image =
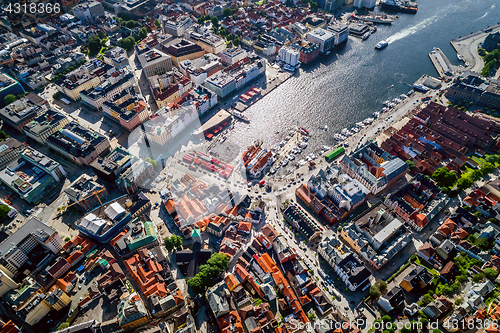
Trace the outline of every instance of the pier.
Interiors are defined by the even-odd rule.
[[[484,66],[484,62],[481,56],[480,57],[477,50],[479,46],[486,38],[490,33],[494,33],[500,31],[500,24],[498,24],[493,26],[486,28],[465,36],[455,39],[450,42],[454,49],[460,54],[464,61],[469,63],[467,69],[473,71],[480,72]]]
[[[453,65],[451,63],[444,53],[438,48],[436,48],[431,52],[430,51],[429,56],[440,77],[450,76],[462,73],[465,69],[465,67],[461,67]]]

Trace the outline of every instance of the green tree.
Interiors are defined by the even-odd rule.
[[[413,161],[409,160],[405,161],[405,162],[408,166],[410,170],[416,167],[415,166],[415,165]]]
[[[207,264],[218,267],[220,270],[220,272],[226,270],[229,264],[229,259],[227,255],[223,253],[215,253],[208,259]]]
[[[135,43],[135,39],[131,36],[125,38],[120,41],[120,47],[121,47],[126,50],[130,50],[134,47]]]
[[[468,188],[473,185],[473,181],[472,180],[468,178],[463,177],[459,179],[458,180],[456,184],[456,185],[459,190],[464,190]]]
[[[494,164],[499,162],[500,160],[500,156],[496,155],[489,155],[485,158],[485,162]]]
[[[311,9],[313,12],[317,11],[318,7],[318,4],[316,2],[312,2],[310,3]]]
[[[310,321],[314,321],[315,317],[316,319],[316,314],[315,316],[314,312],[312,312],[308,314],[307,317]]]
[[[483,270],[485,277],[489,279],[489,280],[493,280],[495,279],[497,275],[497,271],[493,268],[487,268]]]
[[[470,174],[470,178],[474,181],[476,181],[480,180],[483,175],[483,172],[480,170],[473,170]]]
[[[98,33],[98,36],[101,40],[107,37],[107,36],[104,30],[100,30]]]
[[[240,41],[239,37],[236,37],[232,42],[234,46],[238,47],[240,45]]]
[[[428,293],[424,295],[421,301],[422,305],[423,306],[425,307],[426,306],[432,302],[433,302],[434,298],[433,300],[433,297]]]
[[[172,251],[175,247],[173,242],[171,238],[172,237],[165,237],[164,240],[164,245],[167,250],[168,251]]]
[[[429,322],[427,318],[421,318],[420,321],[422,324],[422,328],[426,328]]]
[[[99,52],[101,48],[101,43],[100,39],[97,35],[93,35],[88,38],[87,42],[90,53],[94,53],[94,54]]]
[[[145,161],[153,165],[154,169],[155,168],[158,166],[158,162],[156,160],[149,158],[151,157],[147,157],[146,156]]]
[[[215,16],[211,18],[212,25],[217,28],[219,27],[219,21],[217,17]]]
[[[226,17],[230,16],[232,13],[231,8],[227,7],[225,8],[224,8],[223,12],[223,16]]]
[[[52,96],[54,100],[59,100],[61,97],[59,93],[54,93]]]
[[[495,165],[491,163],[487,162],[486,162],[482,164],[480,168],[483,173],[485,174],[489,174],[495,170]]]
[[[5,96],[4,99],[5,104],[8,105],[14,102],[15,100],[16,102],[16,96],[12,94],[9,94]]]
[[[157,28],[160,28],[161,24],[159,20],[157,19],[155,19],[154,23]]]
[[[133,20],[130,20],[126,22],[126,27],[130,29],[131,29],[137,26],[138,24],[139,26],[138,22],[137,22]]]
[[[369,295],[373,298],[377,298],[381,296],[381,292],[377,285],[372,285],[369,290]]]
[[[386,315],[383,315],[385,316],[381,316],[383,317],[381,318],[383,322],[390,322],[391,320],[390,316]]]
[[[9,137],[6,132],[2,131],[0,131],[0,140],[3,140]]]
[[[7,217],[9,212],[10,212],[11,209],[6,205],[0,205],[0,217],[3,218]]]
[[[148,34],[147,29],[144,27],[143,27],[139,30],[138,35],[138,36],[140,39],[144,39]]]
[[[472,278],[472,281],[476,283],[480,282],[483,278],[484,280],[485,274],[483,273],[477,273],[479,274],[475,274]]]

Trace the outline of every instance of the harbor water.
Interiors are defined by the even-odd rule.
[[[285,82],[264,98],[245,111],[245,115],[252,120],[249,124],[238,122],[221,149],[226,145],[246,147],[259,138],[269,148],[282,140],[296,127],[305,127],[312,133],[308,148],[303,154],[318,150],[324,145],[333,146],[336,142],[333,136],[344,128],[351,128],[355,123],[363,120],[382,109],[384,101],[395,98],[407,93],[418,78],[424,74],[438,76],[428,56],[433,47],[440,47],[454,65],[461,64],[449,40],[457,38],[498,23],[500,19],[500,5],[497,0],[419,0],[419,9],[417,14],[399,14],[399,18],[391,25],[379,25],[378,30],[365,41],[349,37],[347,44],[333,51],[327,56],[322,56],[313,64],[300,68],[299,73]],[[375,50],[375,45],[384,38],[390,43],[385,49]],[[324,130],[326,124],[329,130]]]

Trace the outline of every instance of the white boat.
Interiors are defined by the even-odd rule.
[[[382,103],[387,106],[390,102],[391,101],[387,100]]]
[[[383,113],[387,112],[389,109],[386,107],[385,106],[382,110]]]
[[[377,118],[380,116],[380,112],[374,112],[373,115],[376,119]]]
[[[353,133],[349,133],[351,132],[346,128],[343,128],[345,129],[342,129],[341,134],[345,136],[349,136]]]
[[[328,130],[328,126],[326,124],[324,127],[324,131],[327,131]]]
[[[374,119],[372,118],[368,118],[364,120],[363,123],[367,125],[372,123]]]
[[[404,94],[401,94],[400,97],[402,100],[406,99],[408,96]]]
[[[357,133],[359,132],[359,129],[357,127],[353,127],[351,130],[352,132]]]
[[[397,98],[395,98],[391,101],[397,104],[401,102],[401,99]]]
[[[390,102],[388,105],[388,107],[392,108],[393,107],[397,104]]]
[[[357,125],[355,126],[359,128],[363,128],[366,126],[361,122],[359,122],[354,125]]]

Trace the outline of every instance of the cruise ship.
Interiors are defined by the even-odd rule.
[[[375,46],[375,49],[382,49],[388,46],[388,42],[385,40],[381,41]]]
[[[423,85],[421,84],[414,84],[413,86],[414,90],[421,92],[425,92],[424,93],[428,91],[429,89]]]

